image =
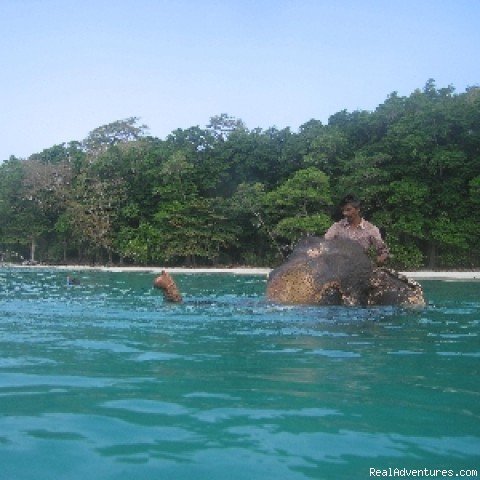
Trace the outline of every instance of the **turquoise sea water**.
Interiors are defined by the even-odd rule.
[[[160,294],[151,288],[153,274],[141,273],[76,272],[80,286],[66,286],[66,272],[49,270],[1,269],[0,274],[0,480],[125,479],[216,479],[370,479],[370,468],[449,469],[456,475],[461,469],[480,469],[480,282],[422,281],[430,305],[423,310],[409,311],[394,308],[284,307],[264,302],[265,277],[224,274],[183,274],[175,277],[185,296],[184,305],[165,305]]]

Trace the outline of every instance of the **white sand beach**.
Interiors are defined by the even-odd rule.
[[[480,271],[416,271],[412,272],[400,272],[410,278],[417,280],[480,280]]]
[[[145,266],[101,266],[67,265],[54,266],[46,265],[30,265],[4,264],[3,267],[18,268],[51,268],[68,271],[84,271],[91,270],[115,272],[143,272],[155,274],[160,274],[164,269],[173,274],[216,274],[255,275],[268,276],[272,268],[266,268],[241,267],[233,268],[192,268]],[[480,270],[472,271],[431,271],[403,271],[399,273],[416,280],[480,280]]]

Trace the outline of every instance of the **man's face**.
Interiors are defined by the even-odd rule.
[[[360,210],[359,208],[355,208],[352,204],[345,204],[342,210],[343,215],[347,220],[350,223],[355,219],[359,217],[360,215]]]

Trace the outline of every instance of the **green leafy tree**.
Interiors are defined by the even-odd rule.
[[[356,193],[362,200],[362,210],[364,215],[368,217],[374,212],[376,212],[388,210],[388,199],[390,192],[388,185],[391,179],[388,169],[391,159],[388,154],[376,153],[370,153],[358,151],[350,161],[346,163],[343,171],[343,175],[339,177],[335,185],[334,191],[335,203],[338,204],[341,198],[350,193]]]
[[[226,248],[236,241],[237,228],[228,219],[220,204],[213,199],[206,199],[195,196],[183,201],[173,201],[161,206],[155,217],[155,226],[158,231],[160,239],[157,249],[156,258],[160,261],[164,260],[168,262],[179,260],[185,262],[189,265],[196,265],[199,260],[203,262],[214,263],[219,259],[222,249]]]
[[[229,211],[231,216],[239,227],[239,239],[240,245],[249,245],[250,251],[239,255],[248,263],[250,259],[255,263],[268,264],[269,261],[276,262],[283,260],[285,255],[267,219],[267,213],[265,210],[265,201],[266,193],[264,185],[258,182],[253,184],[243,183],[238,186],[236,191],[229,201]]]
[[[73,232],[79,248],[86,247],[91,253],[93,258],[102,258],[102,253],[106,252],[111,263],[114,246],[114,227],[121,205],[125,200],[124,185],[121,179],[105,181],[91,174],[84,173],[76,179],[73,194],[67,205],[67,217],[70,223],[70,228]]]
[[[474,85],[458,95],[452,86],[439,89],[432,80],[406,97],[394,92],[372,112],[343,110],[330,116],[327,126],[312,118],[295,133],[288,128],[247,129],[241,120],[223,113],[212,118],[206,128],[175,129],[165,140],[146,136],[146,129],[135,116],[104,125],[92,131],[84,142],[71,142],[53,146],[22,160],[13,157],[0,165],[0,240],[3,251],[17,251],[26,257],[68,259],[77,247],[79,259],[84,255],[124,259],[133,262],[209,263],[221,261],[273,265],[302,234],[321,234],[330,225],[331,202],[353,192],[363,199],[365,216],[384,229],[397,267],[471,266],[480,264],[479,228],[470,215],[479,208],[480,136],[480,88]]]
[[[321,171],[313,167],[297,171],[293,176],[275,189],[266,194],[264,201],[274,227],[273,230],[277,236],[290,241],[290,247],[302,236],[309,234],[322,235],[330,225],[331,221],[328,211],[332,203],[331,194],[328,177]]]
[[[210,118],[210,122],[207,126],[207,128],[213,135],[216,139],[221,141],[225,141],[233,131],[246,131],[245,125],[243,121],[227,114],[228,113],[222,113],[222,114],[214,116]]]
[[[0,196],[0,210],[2,243],[6,249],[15,249],[20,256],[24,257],[25,253],[17,251],[28,245],[28,258],[33,262],[37,260],[36,252],[39,239],[49,230],[49,219],[45,216],[46,208],[41,199],[40,191],[30,191],[27,187],[26,178],[28,178],[28,168],[32,165],[23,160],[12,157],[1,165],[0,174],[1,191]]]
[[[312,139],[309,148],[305,153],[305,165],[315,167],[326,173],[331,178],[335,178],[339,177],[342,171],[343,165],[346,160],[351,157],[352,151],[346,135],[341,128],[335,125],[331,126],[329,125],[320,129],[318,134]]]
[[[143,264],[153,263],[157,261],[164,261],[163,253],[160,247],[162,244],[161,234],[158,228],[147,222],[142,222],[138,227],[134,228],[123,226],[120,230],[116,238],[116,247],[122,259],[126,258],[136,263]]]
[[[122,120],[118,120],[102,126],[98,127],[91,131],[87,137],[83,142],[83,146],[89,155],[94,156],[105,151],[110,147],[120,144],[135,141],[142,137],[148,128],[146,125],[138,125],[139,117],[130,117]]]

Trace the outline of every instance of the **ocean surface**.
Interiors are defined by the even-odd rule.
[[[80,280],[80,285],[66,286],[66,271],[0,268],[0,480],[128,479],[251,480],[356,479],[373,478],[371,468],[393,474],[395,469],[449,469],[454,477],[464,470],[480,469],[480,281],[422,281],[429,304],[424,310],[406,310],[397,308],[289,307],[272,305],[264,300],[266,277],[228,274],[179,274],[174,276],[186,299],[182,305],[165,304],[160,293],[151,287],[154,274],[87,271],[69,272]]]

